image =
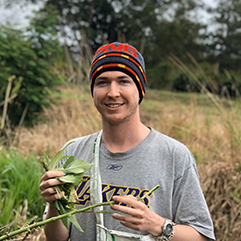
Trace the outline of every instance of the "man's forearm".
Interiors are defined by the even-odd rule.
[[[174,228],[174,236],[172,240],[173,241],[207,241],[207,238],[202,235],[193,228],[191,226],[183,225],[175,225]]]
[[[69,235],[67,230],[62,221],[63,220],[56,220],[45,225],[44,228],[45,233],[46,237],[46,241],[64,241],[68,240]],[[48,218],[54,217],[59,215],[58,211],[54,206],[54,205],[49,204],[49,206],[47,214],[45,219],[50,219]]]
[[[170,240],[173,241],[207,241],[207,238],[200,234],[200,233],[190,226],[186,225],[180,225],[178,224],[173,227],[174,234],[172,239]],[[151,225],[151,229],[147,231],[149,231],[152,235],[161,235],[163,231],[163,227],[165,220],[165,219],[158,215],[154,215],[160,219],[161,220],[157,222],[156,225]],[[158,220],[157,218],[156,220]]]

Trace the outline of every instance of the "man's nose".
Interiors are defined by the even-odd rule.
[[[115,97],[119,96],[120,92],[119,94],[119,88],[117,83],[115,82],[111,82],[111,84],[109,86],[108,96],[111,97]]]

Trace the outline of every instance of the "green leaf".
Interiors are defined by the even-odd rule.
[[[19,77],[18,81],[17,82],[13,88],[11,92],[11,96],[12,95],[17,92],[18,92],[21,86],[23,79],[23,77]]]
[[[38,103],[40,99],[36,96],[34,95],[30,96],[33,97],[31,99],[35,102],[37,102]]]
[[[50,164],[49,167],[50,170],[54,170],[59,162],[63,159],[63,155],[65,151],[65,150],[69,145],[73,143],[74,142],[71,142],[69,143],[61,150],[56,153],[56,154],[52,159]]]
[[[59,168],[58,170],[63,171],[65,173],[74,173],[72,174],[84,173],[86,170],[92,166],[93,165],[84,161],[80,160],[79,161],[78,159],[74,161],[72,165],[68,168],[64,169],[63,168]]]
[[[40,78],[36,78],[36,82],[37,81],[43,85],[44,86],[48,85],[47,84],[44,78],[38,77]]]
[[[65,211],[67,210],[65,209],[60,201],[61,200],[56,200],[54,203],[56,208],[57,208],[60,214],[64,214],[69,212],[69,210]],[[65,227],[68,229],[68,226],[67,217],[63,218],[62,217],[62,221]]]
[[[61,160],[69,157],[70,156],[63,156],[62,155]]]
[[[52,160],[47,156],[44,157],[44,158],[46,162],[48,169],[49,170],[51,170],[50,167]]]
[[[72,163],[75,157],[74,156],[70,156],[65,163],[61,166],[59,167],[62,168],[67,168],[68,165]]]
[[[62,177],[58,177],[57,179],[64,182],[69,183],[75,184],[79,182],[80,182],[81,179],[79,175],[75,176],[70,174]]]
[[[67,219],[76,226],[76,227],[80,232],[84,232],[77,221],[76,216],[74,215],[71,216]]]
[[[60,210],[59,201],[57,199],[54,203],[55,207],[59,210]]]

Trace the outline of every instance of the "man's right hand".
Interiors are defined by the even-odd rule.
[[[41,194],[45,201],[51,204],[53,204],[55,200],[59,199],[60,198],[64,195],[64,192],[61,193],[61,195],[57,194],[53,187],[62,184],[64,184],[64,182],[62,182],[56,179],[56,177],[60,177],[64,176],[64,173],[60,171],[47,171],[41,178],[41,182],[39,186],[40,190],[41,190]]]
[[[48,210],[45,219],[46,219],[60,215],[57,209],[54,204],[54,201],[60,198],[64,195],[64,192],[61,193],[61,195],[57,194],[55,190],[52,188],[58,185],[64,184],[64,182],[62,182],[56,179],[56,177],[59,177],[64,176],[64,173],[60,171],[47,171],[41,178],[41,182],[39,186],[40,190],[41,190],[41,194],[45,201],[49,203]],[[68,231],[64,225],[63,226],[62,220],[56,220],[58,221],[47,223],[44,227],[44,229],[46,237],[46,241],[64,241],[68,240],[69,235]]]

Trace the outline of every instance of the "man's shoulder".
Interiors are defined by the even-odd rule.
[[[152,128],[152,135],[155,140],[155,142],[161,145],[167,145],[171,148],[178,148],[182,149],[187,150],[187,147],[182,143],[176,139],[174,139],[174,138],[160,132]]]
[[[179,141],[171,137],[154,130],[152,131],[154,132],[153,135],[154,139],[152,143],[153,144],[155,149],[160,151],[161,155],[164,153],[171,155],[177,162],[181,162],[181,164],[183,164],[183,160],[190,160],[193,165],[195,163],[194,158],[191,152],[187,146]]]
[[[183,172],[193,166],[196,170],[196,163],[195,159],[193,155],[187,146],[179,141],[173,138],[161,133],[157,131],[153,131],[155,132],[155,138],[153,142],[154,147],[153,147],[156,153],[156,155],[160,155],[162,158],[159,159],[163,161],[164,156],[164,160],[168,162],[169,164],[172,163],[178,173],[177,176],[183,175]]]

